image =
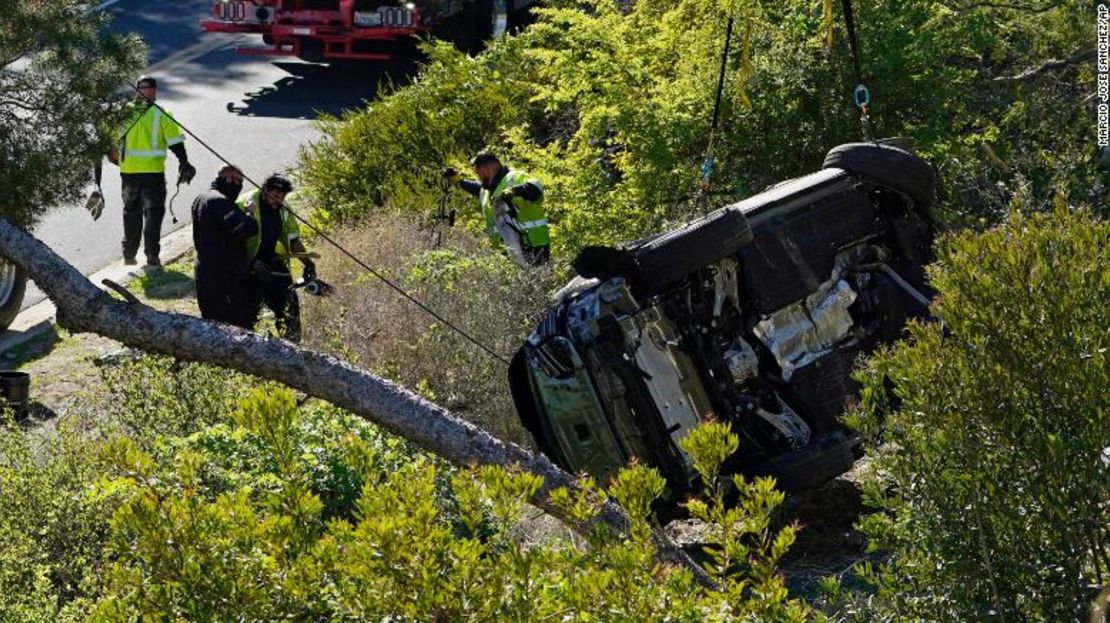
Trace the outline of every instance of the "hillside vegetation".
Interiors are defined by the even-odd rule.
[[[304,161],[304,177],[339,219],[359,218],[382,208],[429,214],[438,196],[438,172],[448,163],[466,171],[465,161],[479,149],[493,147],[511,165],[538,175],[546,186],[556,256],[569,259],[581,246],[638,238],[699,211],[693,203],[701,163],[709,144],[713,102],[727,17],[737,18],[715,151],[717,160],[713,206],[759,191],[770,184],[817,169],[828,148],[859,139],[858,112],[850,101],[855,80],[839,11],[811,0],[782,2],[677,0],[625,3],[608,0],[556,0],[540,11],[537,22],[516,36],[494,42],[485,53],[472,59],[441,43],[428,46],[428,62],[412,84],[394,89],[366,109],[326,125],[330,139],[311,149]],[[1091,12],[1085,3],[1005,4],[911,0],[900,2],[860,2],[856,12],[863,76],[873,93],[872,113],[878,135],[916,138],[920,154],[938,166],[945,188],[947,222],[996,221],[1013,191],[1025,180],[1038,201],[1062,192],[1069,202],[1090,200],[1097,156],[1093,146],[1093,64],[1087,60],[1018,77],[1047,63],[1093,49]]]
[[[0,430],[0,621],[752,621],[1068,621],[1086,618],[1096,593],[1110,582],[1110,413],[1105,396],[1110,374],[1110,232],[1100,155],[1093,146],[1092,10],[1088,3],[856,1],[864,76],[874,95],[874,120],[880,136],[912,136],[945,182],[935,216],[946,230],[930,273],[936,289],[935,320],[914,324],[907,340],[860,364],[863,393],[850,418],[870,441],[865,499],[875,512],[860,519],[875,560],[823,581],[821,595],[799,596],[780,568],[799,528],[777,522],[784,497],[770,480],[733,480],[738,498],[727,506],[720,464],[740,443],[722,424],[703,425],[683,441],[708,487],[687,511],[704,523],[707,547],[696,553],[716,586],[698,584],[689,569],[657,563],[649,508],[664,486],[658,473],[634,463],[608,484],[583,480],[584,494],[553,493],[570,517],[585,520],[607,495],[630,511],[630,533],[538,531],[539,513],[526,502],[541,484],[531,475],[490,468],[452,466],[339,410],[253,378],[153,356],[106,366],[98,386],[47,430],[6,422]],[[737,23],[727,78],[711,205],[720,205],[819,167],[828,148],[860,137],[850,93],[855,81],[835,2],[675,0],[628,2],[552,0],[531,25],[473,58],[431,43],[421,73],[361,111],[324,122],[328,137],[304,153],[302,179],[340,240],[502,354],[510,355],[582,246],[638,238],[702,211],[694,199],[699,167],[709,147],[711,112],[726,19]],[[325,250],[320,272],[338,286],[338,295],[306,304],[306,341],[403,383],[504,437],[527,444],[508,402],[502,365],[393,297],[360,268]],[[555,263],[546,273],[525,273],[484,244],[469,196],[449,199],[469,216],[436,247],[424,226],[439,197],[440,170],[487,146],[544,181],[553,228]]]

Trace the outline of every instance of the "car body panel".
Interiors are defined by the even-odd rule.
[[[713,418],[713,411],[696,369],[689,356],[676,347],[679,337],[675,326],[654,308],[650,308],[640,313],[622,320],[621,325],[632,342],[631,346],[637,366],[644,374],[644,381],[671,442],[677,447],[679,442],[703,421]],[[690,458],[679,448],[680,453],[687,465],[691,463]]]
[[[564,348],[571,360],[573,372],[564,378],[551,376],[533,361],[529,362],[532,372],[533,388],[544,407],[554,440],[565,459],[579,471],[584,471],[594,475],[604,481],[625,464],[626,458],[611,430],[602,408],[597,399],[597,391],[582,360],[570,342],[564,338],[555,337],[559,348]]]

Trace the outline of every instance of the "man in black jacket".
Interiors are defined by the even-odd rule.
[[[221,321],[248,329],[252,329],[255,318],[255,303],[249,277],[250,258],[246,241],[259,231],[255,220],[237,208],[235,201],[243,187],[243,175],[238,168],[228,165],[221,169],[211,188],[198,196],[192,206],[194,246],[196,250],[195,274],[198,303],[203,318]]]

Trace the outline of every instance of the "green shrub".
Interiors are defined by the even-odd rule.
[[[1110,581],[1110,469],[1103,454],[1110,425],[1106,399],[1110,368],[1110,224],[1085,211],[1068,209],[1061,199],[1052,214],[1011,214],[1004,225],[980,234],[967,233],[944,238],[930,277],[939,294],[934,311],[944,322],[913,325],[909,340],[873,358],[861,378],[865,383],[857,424],[873,435],[885,429],[886,442],[875,451],[876,469],[886,478],[869,484],[868,499],[882,511],[862,522],[875,547],[892,552],[891,564],[864,571],[878,591],[879,610],[864,610],[863,620],[947,620],[1072,621],[1082,618],[1096,586]]]
[[[651,503],[664,488],[660,475],[639,465],[623,471],[611,485],[611,495],[631,512],[632,528],[626,538],[595,530],[583,545],[563,538],[530,544],[517,539],[518,526],[536,512],[527,503],[543,483],[536,476],[490,467],[461,471],[449,479],[459,515],[445,513],[440,502],[440,467],[423,456],[410,456],[404,461],[380,447],[362,446],[351,466],[358,469],[363,486],[350,515],[326,518],[325,500],[307,487],[310,462],[300,455],[293,438],[300,419],[288,394],[257,392],[242,403],[236,419],[261,454],[240,466],[280,472],[263,494],[245,480],[240,488],[212,490],[201,474],[212,470],[208,463],[229,463],[227,454],[206,452],[203,446],[179,446],[172,456],[157,458],[124,441],[111,448],[117,476],[100,484],[99,490],[126,498],[112,518],[111,564],[105,596],[95,608],[93,620],[110,621],[162,618],[202,621],[295,619],[300,620],[544,620],[548,618],[615,621],[670,620],[674,621],[805,620],[810,614],[803,604],[790,600],[773,566],[792,540],[790,532],[771,533],[769,517],[782,498],[766,480],[742,489],[742,505],[724,509],[716,496],[697,511],[718,524],[715,548],[735,557],[708,570],[721,589],[700,588],[687,568],[658,566],[648,521]],[[556,492],[553,499],[581,521],[593,516],[605,494],[587,482],[581,493]],[[699,450],[736,440],[724,426],[712,425],[698,431],[688,448],[708,471],[719,469],[715,458]]]
[[[829,3],[710,0],[668,0],[630,3],[614,0],[561,0],[537,11],[538,21],[519,35],[499,40],[474,59],[441,44],[429,46],[429,60],[412,85],[388,89],[376,103],[323,126],[328,138],[306,152],[303,162],[307,184],[339,218],[359,217],[381,207],[430,214],[438,197],[438,168],[450,164],[466,169],[466,158],[485,145],[500,150],[508,164],[534,173],[544,184],[556,258],[570,258],[586,244],[608,244],[649,234],[701,211],[693,200],[700,166],[709,145],[716,81],[727,16],[737,18],[718,131],[712,144],[718,162],[711,205],[719,205],[787,178],[817,170],[830,146],[859,139],[858,115],[849,98],[856,81],[840,22]],[[857,15],[864,78],[874,93],[872,112],[879,136],[905,135],[918,139],[922,154],[939,166],[951,201],[945,205],[947,218],[960,223],[999,216],[994,207],[1027,182],[1037,198],[1046,199],[1063,187],[1072,201],[1088,197],[1096,164],[1090,146],[1090,114],[1083,102],[1095,79],[1088,64],[1071,64],[1018,80],[999,80],[1088,48],[1089,10],[1075,3],[1058,4],[1044,11],[1025,11],[989,3],[960,9],[925,0],[864,4]],[[472,216],[474,200],[457,191],[451,204]]]
[[[103,565],[102,545],[106,539],[113,501],[108,497],[94,495],[89,489],[103,467],[98,458],[100,443],[87,437],[73,419],[59,422],[53,435],[34,434],[6,422],[0,430],[0,622],[25,622],[80,621],[90,602],[98,593]]]
[[[425,69],[412,83],[400,87],[384,85],[379,100],[370,105],[367,113],[321,122],[332,140],[313,144],[307,149],[302,174],[312,182],[312,192],[337,219],[362,214],[371,206],[389,204],[405,209],[425,209],[433,205],[443,163],[449,154],[474,152],[495,138],[490,131],[509,124],[526,104],[530,87],[520,81],[524,70],[520,42],[508,38],[478,59],[459,54],[447,42],[424,47],[430,58]]]
[[[246,376],[212,366],[182,362],[166,357],[142,355],[137,358],[101,367],[104,392],[95,396],[93,410],[100,411],[106,427],[128,436],[144,447],[148,447],[162,437],[186,436],[215,423],[228,421],[242,394],[256,382]]]

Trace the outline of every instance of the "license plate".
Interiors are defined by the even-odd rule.
[[[373,27],[382,25],[382,14],[374,10],[374,12],[354,12],[354,25],[362,27]]]
[[[267,23],[273,20],[273,9],[268,7],[258,7],[248,0],[222,0],[213,4],[213,14],[219,20],[229,22],[256,23]]]
[[[414,26],[414,14],[412,10],[402,7],[387,6],[372,12],[354,12],[354,25],[361,27],[377,27],[382,26],[398,28],[410,28]]]

